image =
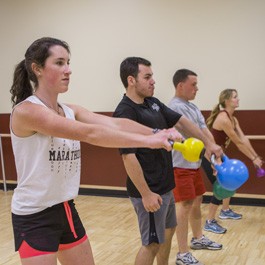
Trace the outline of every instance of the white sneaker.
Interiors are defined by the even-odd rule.
[[[181,255],[180,253],[177,254],[176,263],[176,265],[204,265],[204,264],[200,262],[189,252],[188,251],[185,255]]]

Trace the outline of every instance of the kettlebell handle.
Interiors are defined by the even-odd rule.
[[[168,141],[173,148],[174,142],[174,141],[169,139],[168,140]],[[185,140],[183,140],[179,143],[184,143]]]
[[[214,166],[218,165],[216,161],[216,157],[215,154],[212,154],[210,159],[213,166],[214,164]],[[229,158],[223,153],[221,157],[222,162],[223,162]]]
[[[210,158],[210,160],[212,164],[212,165],[216,165],[217,164],[215,158],[216,158],[215,154],[212,154]]]

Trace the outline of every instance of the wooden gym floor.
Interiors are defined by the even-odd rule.
[[[134,264],[134,258],[140,246],[140,238],[135,213],[128,198],[118,198],[80,195],[75,201],[78,210],[90,240],[92,247],[96,264],[101,265],[109,264],[112,265],[130,265]],[[223,249],[218,251],[202,250],[191,250],[195,257],[206,265],[265,265],[265,207],[241,206],[232,206],[233,209],[243,214],[243,220],[219,220],[221,224],[229,230],[226,234],[219,235],[208,232],[203,232],[209,238],[223,244]],[[5,192],[0,190],[0,265],[16,265],[20,263],[18,254],[14,252],[12,227],[11,222],[10,205],[13,192],[11,191]],[[175,257],[178,250],[176,242],[176,238],[174,235],[170,256],[169,264],[175,265]],[[202,204],[203,223],[208,209],[207,204]],[[189,232],[189,241],[192,236]]]

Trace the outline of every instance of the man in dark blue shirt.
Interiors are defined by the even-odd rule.
[[[177,224],[176,219],[175,204],[172,191],[175,186],[171,153],[160,149],[134,148],[120,149],[127,174],[127,190],[138,217],[139,228],[141,233],[142,245],[136,257],[135,265],[152,265],[156,256],[158,265],[164,265],[168,264],[169,254],[171,246],[171,241]],[[154,80],[150,62],[145,59],[137,57],[128,57],[121,63],[120,70],[120,76],[124,86],[126,89],[126,93],[114,112],[114,117],[119,117],[128,118],[155,129],[154,133],[160,130],[172,128],[172,133],[175,128],[184,130],[188,134],[202,140],[206,148],[206,153],[210,156],[213,152],[218,158],[222,154],[221,148],[208,140],[195,125],[186,118],[175,112],[162,103],[157,98],[153,98],[155,81]],[[179,133],[179,141],[183,138]]]

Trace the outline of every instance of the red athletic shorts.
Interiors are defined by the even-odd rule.
[[[204,194],[206,190],[201,174],[199,169],[192,169],[174,168],[174,175],[176,187],[173,190],[174,197],[176,202],[191,200],[195,199],[196,197]]]

